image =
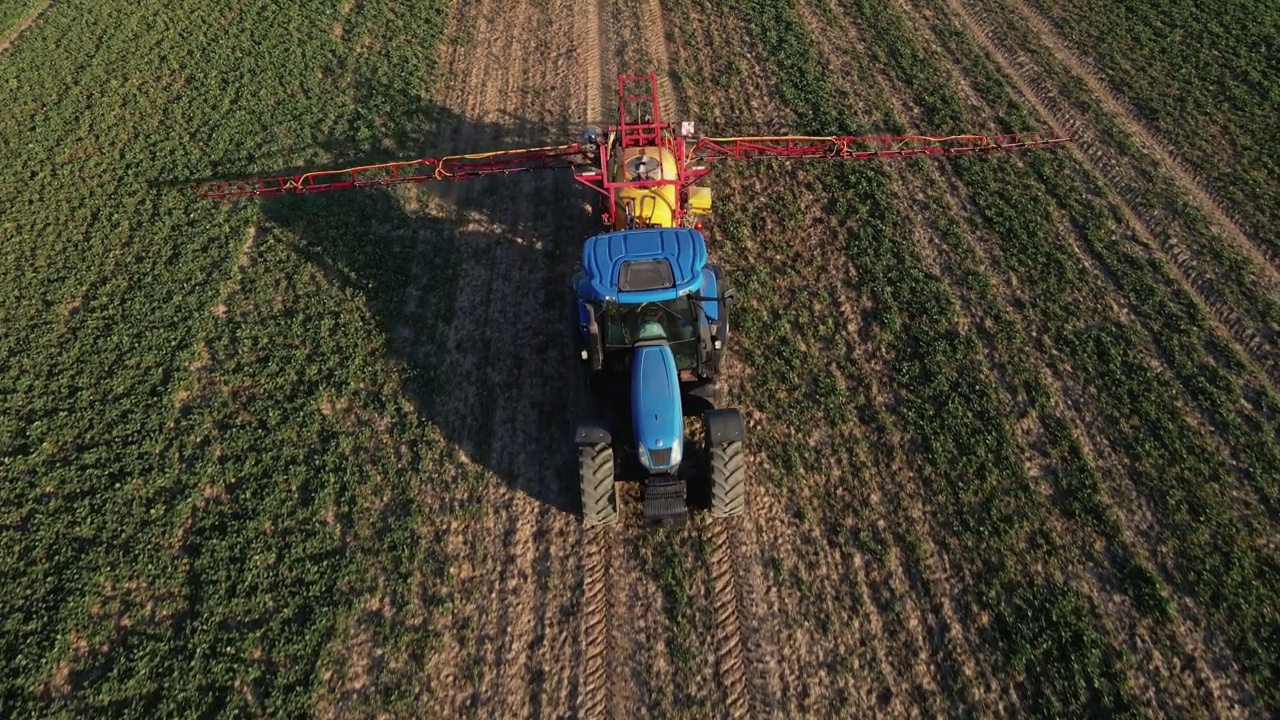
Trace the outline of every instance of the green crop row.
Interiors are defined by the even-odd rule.
[[[900,203],[879,167],[847,166],[820,172],[820,191],[830,196],[831,213],[846,227],[845,252],[858,272],[859,289],[872,299],[870,321],[885,331],[897,399],[894,419],[875,419],[901,426],[913,451],[908,458],[948,535],[941,542],[972,583],[967,597],[994,621],[984,641],[1037,710],[1055,716],[1102,709],[1117,711],[1131,707],[1118,651],[1097,633],[1093,610],[1076,593],[1050,577],[1026,571],[1030,556],[1053,553],[1056,542],[1036,516],[1042,509],[1017,461],[1006,415],[1007,405],[984,371],[980,343],[957,329],[954,304],[903,239],[907,234]],[[835,103],[832,83],[818,62],[804,27],[790,4],[743,1],[734,4],[764,51],[788,108],[801,119],[799,131],[822,134],[853,129],[858,123]],[[946,108],[947,94],[931,82],[912,85],[913,100],[939,114]],[[893,45],[886,52],[908,63],[919,61],[901,37],[876,39]],[[893,441],[895,433],[882,427],[879,431]],[[884,15],[883,9],[870,9],[869,15]]]
[[[709,648],[716,642],[711,619],[698,612],[698,607],[707,607],[693,593],[697,574],[709,579],[708,568],[693,566],[694,559],[706,555],[705,542],[692,532],[647,531],[636,539],[637,548],[628,548],[627,553],[638,552],[646,573],[654,579],[663,599],[661,611],[667,622],[666,648],[674,665],[671,686],[655,685],[651,690],[649,708],[671,718],[692,718],[707,717],[715,714],[708,703],[716,703],[716,698],[708,696],[707,688],[699,686]]]
[[[20,31],[22,24],[43,6],[47,4],[46,0],[12,0],[0,6],[0,42],[13,37]]]
[[[1181,0],[1155,4],[1134,1],[1109,3],[1032,0],[1028,3],[1042,13],[1071,50],[1098,68],[1106,83],[1128,99],[1138,116],[1207,179],[1227,208],[1275,252],[1280,249],[1271,230],[1280,222],[1280,199],[1275,180],[1280,171],[1280,150],[1265,138],[1266,128],[1273,126],[1280,107],[1280,7],[1265,0],[1210,4]]]
[[[998,36],[1034,58],[1050,80],[1070,102],[1078,115],[1087,125],[1080,131],[1088,136],[1085,141],[1105,146],[1133,172],[1135,179],[1125,186],[1113,188],[1144,218],[1158,241],[1172,240],[1190,251],[1195,274],[1201,285],[1263,333],[1280,323],[1280,301],[1263,285],[1255,282],[1258,270],[1238,249],[1223,241],[1209,226],[1204,211],[1190,204],[1181,188],[1139,144],[1119,118],[1103,110],[1084,82],[1054,57],[1029,28],[1018,23],[1000,23],[993,30]],[[1252,221],[1267,223],[1268,219],[1252,214],[1261,205],[1250,196],[1236,202],[1232,210],[1239,210]],[[1261,188],[1256,178],[1236,177],[1227,184],[1236,192],[1257,193],[1244,187]],[[1269,235],[1254,225],[1253,234],[1265,243],[1269,241]],[[1215,148],[1212,158],[1222,157]]]
[[[792,164],[764,163],[745,168],[726,165],[715,172],[720,201],[709,243],[743,300],[735,310],[733,354],[750,371],[733,402],[750,408],[764,420],[752,430],[751,448],[761,460],[751,478],[755,488],[781,501],[786,527],[760,531],[797,534],[796,557],[782,562],[766,539],[761,545],[772,583],[783,596],[805,599],[794,607],[795,623],[823,637],[877,620],[886,643],[913,643],[919,630],[903,611],[910,603],[932,597],[918,571],[905,574],[916,597],[904,597],[894,591],[889,565],[893,545],[920,548],[914,529],[878,523],[872,493],[895,482],[890,472],[874,464],[875,442],[861,428],[877,410],[857,355],[883,353],[874,339],[854,337],[856,319],[839,310],[839,298],[852,292],[853,280],[827,266],[828,257],[840,255],[840,240],[814,221],[813,198],[805,187],[812,175]],[[900,653],[882,654],[876,647],[850,639],[822,647],[819,663],[832,674],[821,695],[829,694],[832,711],[855,701],[843,689],[848,683],[879,688],[877,702],[908,696],[922,707],[941,708],[947,701],[916,683],[891,689],[890,677],[909,677],[916,671],[910,658]],[[724,77],[743,77],[755,72],[744,54],[715,52],[709,70],[677,64],[682,106],[689,115],[760,127],[760,118],[734,116],[730,110],[741,98],[700,89],[720,85]],[[709,17],[708,3],[664,3],[673,20],[668,26],[683,30],[697,25],[681,18]],[[948,657],[930,658],[947,697],[963,697],[971,688],[962,687]],[[803,181],[759,193],[749,179],[798,172]],[[783,705],[815,700],[806,688],[784,688]],[[850,571],[832,574],[830,568],[855,568],[867,562],[871,558],[865,577]],[[710,42],[735,43],[717,25]],[[790,122],[790,118],[770,117],[765,123]]]
[[[953,166],[996,235],[1001,256],[1023,286],[1037,289],[1028,299],[1028,313],[1046,329],[1039,344],[1044,356],[1063,358],[1059,365],[1086,390],[1086,408],[1127,463],[1129,477],[1158,511],[1164,531],[1159,540],[1178,558],[1172,567],[1161,568],[1179,591],[1197,598],[1232,644],[1259,689],[1274,686],[1274,625],[1267,622],[1267,608],[1275,606],[1278,580],[1274,563],[1254,539],[1275,531],[1270,522],[1242,514],[1234,497],[1239,483],[1251,489],[1268,516],[1274,516],[1278,462],[1275,434],[1276,404],[1209,327],[1207,319],[1169,275],[1168,269],[1116,241],[1119,220],[1096,200],[1096,191],[1061,154],[1027,158],[1032,177],[1020,166],[961,162]],[[1133,328],[1097,321],[1106,315],[1104,301],[1080,269],[1078,260],[1044,219],[1045,196],[1046,192],[1069,218],[1072,229],[1143,322],[1146,336]],[[1138,359],[1149,338],[1180,389],[1220,437],[1231,464],[1184,415],[1158,375]],[[958,34],[944,37],[947,49],[968,74],[990,74],[992,70]],[[1010,102],[1005,90],[990,99],[996,105]],[[1136,588],[1142,596],[1150,583],[1141,580]],[[1006,192],[1009,187],[1021,188],[1017,197]]]
[[[363,617],[360,603],[379,592],[379,577],[429,609],[445,586],[438,539],[413,529],[442,522],[423,476],[464,496],[478,485],[474,477],[440,475],[444,447],[434,429],[400,407],[399,386],[431,388],[389,359],[384,320],[392,297],[410,284],[408,248],[368,242],[374,220],[409,231],[387,192],[323,201],[249,203],[225,207],[193,197],[190,185],[201,178],[256,173],[378,151],[409,140],[388,136],[381,128],[425,130],[435,46],[445,18],[439,2],[359,3],[350,14],[301,2],[221,4],[187,0],[173,3],[59,2],[0,61],[0,156],[13,171],[0,178],[0,385],[1,579],[0,714],[7,717],[188,715],[196,708],[298,715],[324,691],[321,669],[340,666],[347,636],[359,630],[389,652],[420,653],[431,647],[430,627]],[[409,697],[408,679],[384,678],[389,708]],[[337,242],[364,250],[348,262],[325,262]],[[405,41],[381,43],[401,22],[413,28]]]

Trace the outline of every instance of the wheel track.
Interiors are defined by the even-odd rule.
[[[1171,277],[1203,312],[1214,333],[1230,346],[1260,386],[1275,395],[1278,367],[1267,348],[1243,341],[1242,337],[1257,337],[1257,330],[1217,296],[1186,250],[1174,238],[1185,229],[1165,227],[1152,231],[1161,220],[1139,212],[1116,189],[1115,174],[1107,175],[1105,167],[1122,174],[1124,165],[1119,158],[1096,143],[1083,142],[1069,149],[1091,172],[1084,173],[1085,182],[1106,189],[1107,202],[1119,212],[1124,222],[1119,225],[1137,237],[1149,256],[1164,260],[1170,267]],[[1110,291],[1102,296],[1120,318],[1140,329],[1155,357],[1157,373],[1172,387],[1179,388],[1178,399],[1188,417],[1222,456],[1235,458],[1239,455],[1222,439],[1210,414],[1178,381],[1172,361],[1148,320],[1140,319],[1138,309],[1124,292],[1111,269],[1095,251],[1072,240],[1070,245],[1091,273],[1106,283]],[[966,25],[972,35],[1037,112],[1050,120],[1054,116],[1044,103],[1044,96],[1056,101],[1056,109],[1074,121],[1075,116],[1055,90],[1048,86],[1028,59],[1011,51],[1020,65],[1017,73],[1011,71],[1013,60],[1003,54],[1006,49],[995,40],[995,32],[988,23],[978,30],[978,22]],[[1071,232],[1064,218],[1056,218],[1061,237],[1069,237]],[[1175,258],[1175,250],[1184,259],[1187,272],[1183,272]],[[1141,192],[1130,177],[1129,192]],[[1157,234],[1166,241],[1158,246],[1153,237]],[[964,77],[955,77],[962,87],[967,87]],[[1188,277],[1189,272],[1199,279],[1198,284]],[[955,5],[956,0],[946,0],[947,4]],[[1172,250],[1162,253],[1161,246]]]
[[[724,691],[727,715],[734,720],[744,720],[751,717],[751,704],[748,692],[747,672],[739,612],[740,599],[735,568],[736,558],[729,548],[730,530],[727,526],[732,524],[734,534],[738,535],[738,520],[727,519],[712,521],[708,535],[710,546],[709,559],[713,600],[716,661]]]
[[[661,0],[643,0],[641,11],[641,24],[645,34],[647,47],[652,54],[652,60],[657,77],[658,90],[663,118],[669,122],[678,122],[679,109],[676,96],[669,77],[671,65],[666,46],[666,34],[661,5]]]
[[[582,666],[576,716],[584,720],[594,720],[607,717],[608,701],[610,697],[607,672],[610,658],[610,633],[609,570],[617,541],[616,534],[607,528],[593,528],[583,532],[582,545],[583,597],[581,631],[582,635],[581,654]]]
[[[1089,582],[1089,580],[1094,580],[1087,575],[1083,575],[1083,581],[1081,576],[1077,571],[1073,574],[1073,578],[1083,584],[1085,588],[1089,589],[1089,591],[1097,591],[1096,583]],[[920,519],[918,515],[913,519],[918,523],[924,523],[924,527],[927,527],[929,521]],[[899,105],[896,109],[900,116],[901,117],[908,117],[908,115],[904,115],[904,108]],[[916,17],[909,7],[904,2],[904,8],[909,15],[909,17]],[[1121,637],[1121,631],[1113,628],[1115,637]],[[901,97],[901,94],[894,94],[890,92],[891,99],[896,99],[896,97]],[[937,168],[930,168],[933,175],[937,178]],[[976,100],[971,96],[969,96],[965,98],[971,103]],[[962,213],[957,215],[957,217],[967,217]],[[916,516],[920,510],[916,506]],[[1094,594],[1094,597],[1102,597],[1097,594]],[[919,28],[916,28],[916,32],[919,32]],[[857,76],[855,72],[853,76]],[[964,92],[964,88],[960,91]]]
[[[778,663],[774,655],[776,647],[765,641],[766,634],[760,619],[765,615],[763,560],[758,541],[758,514],[750,514],[741,519],[741,525],[730,539],[730,551],[734,558],[735,580],[739,593],[739,618],[745,656],[748,665],[746,675],[748,694],[755,717],[760,718],[774,717],[778,707],[779,690],[777,681]]]
[[[621,543],[618,530],[594,529],[586,534],[584,553],[583,660],[582,689],[578,706],[580,717],[604,717],[611,702],[618,716],[646,712],[628,704],[643,700],[650,690],[645,686],[658,680],[634,667],[638,659],[630,633],[641,626],[632,618],[610,623],[613,613],[644,613],[645,609],[630,602],[643,588],[634,585],[630,572],[619,573],[615,567]],[[713,523],[709,561],[715,659],[730,718],[752,718],[751,706],[766,707],[758,689],[765,685],[754,680],[747,660],[760,655],[759,641],[750,632],[752,587],[758,593],[757,585],[737,576],[743,565],[735,551],[743,546],[740,528],[733,522],[732,540],[724,522]],[[592,88],[605,88],[606,73],[652,71],[657,74],[659,98],[664,119],[675,120],[679,105],[670,81],[670,61],[660,0],[644,0],[637,6],[601,0],[582,14],[587,35],[590,23],[605,15],[617,18],[610,31],[615,34],[596,56],[601,62],[600,82],[592,81]],[[588,103],[588,115],[598,117],[607,111],[599,99]],[[641,60],[650,64],[645,68],[628,64]],[[624,511],[621,522],[635,520]],[[624,55],[624,45],[634,51]]]
[[[1174,647],[1190,666],[1190,679],[1185,677],[1187,669],[1176,656],[1173,660],[1179,667],[1169,668],[1148,628],[1134,629],[1128,606],[1118,608],[1115,615],[1103,613],[1112,637],[1121,638],[1128,634],[1129,651],[1153,669],[1165,683],[1182,681],[1183,698],[1188,687],[1205,694],[1218,717],[1235,717],[1247,694],[1241,687],[1223,679],[1209,667],[1230,665],[1229,652],[1219,643],[1206,643],[1202,620],[1191,607],[1178,607],[1176,620],[1169,625]],[[1152,569],[1162,566],[1152,549],[1150,529],[1157,526],[1153,510],[1120,469],[1123,465],[1106,440],[1091,430],[1067,398],[1083,396],[1080,388],[1072,388],[1060,371],[1045,363],[1036,363],[1035,370],[1047,389],[1055,412],[1069,423],[1091,466],[1110,478],[1106,483],[1107,505],[1130,509],[1118,515],[1121,544],[1139,555]],[[945,196],[953,216],[964,219],[971,248],[991,274],[996,292],[1024,337],[1035,336],[1033,324],[1020,310],[999,262],[991,256],[982,231],[974,230],[973,219],[979,214],[972,206],[964,210],[957,199],[965,196],[964,190],[933,167],[930,172],[935,182],[951,188]],[[1073,564],[1067,568],[1065,580],[1090,596],[1100,608],[1116,603],[1105,601],[1110,596],[1098,577]],[[1144,698],[1156,711],[1171,711],[1145,676],[1130,677],[1136,688],[1148,688]],[[925,19],[923,29],[908,1],[901,0],[908,17],[926,42],[938,43]],[[1073,537],[1077,544],[1085,546],[1082,528],[1063,528],[1059,535]],[[961,76],[958,86],[971,104],[980,102]],[[916,522],[927,522],[927,518],[916,516]],[[1021,436],[1025,429],[1019,425],[1015,428]]]
[[[1178,384],[1172,361],[1157,339],[1151,322],[1139,318],[1139,311],[1123,292],[1110,269],[1094,251],[1074,239],[1069,244],[1084,266],[1105,283],[1110,292],[1103,295],[1105,301],[1122,320],[1141,330],[1157,361],[1156,369],[1168,384],[1179,388],[1178,397],[1189,418],[1193,419],[1223,457],[1238,457],[1231,445],[1222,439],[1209,412]],[[1239,341],[1233,342],[1233,334],[1219,317],[1209,310],[1209,299],[1217,296],[1196,294],[1190,281],[1179,274],[1175,261],[1147,243],[1149,255],[1164,259],[1171,268],[1171,277],[1202,311],[1216,336],[1234,349],[1232,361],[1237,359],[1250,369],[1249,386],[1244,388],[1246,394],[1252,393],[1254,384],[1275,393],[1275,388],[1267,374]],[[971,105],[981,105],[981,100],[969,85],[966,76],[954,73],[952,83]],[[930,24],[926,19],[924,28],[916,27],[917,34],[926,32],[925,46],[939,45],[937,37],[926,27]],[[1105,179],[1097,171],[1083,174],[1089,185],[1105,187]],[[1056,221],[1060,237],[1069,239],[1074,234],[1064,218],[1058,217]],[[1119,225],[1142,240],[1141,228],[1131,217],[1127,225]],[[954,198],[964,196],[966,191],[948,174]],[[970,200],[962,217],[978,216],[979,212]],[[1105,192],[1109,204],[1120,202],[1113,189]],[[1238,322],[1231,326],[1242,333],[1253,329]],[[1221,313],[1233,313],[1224,303],[1218,307]],[[1163,235],[1173,239],[1177,233],[1166,229]],[[918,18],[922,15],[907,9],[910,18]],[[1038,87],[1045,92],[1053,92],[1042,85]],[[1206,288],[1206,292],[1212,293],[1212,288]],[[911,7],[903,0],[904,7]]]
[[[1275,346],[1261,335],[1266,329],[1257,327],[1221,298],[1197,265],[1193,254],[1175,239],[1176,234],[1162,223],[1141,213],[1126,199],[1142,192],[1140,181],[1122,170],[1122,163],[1100,144],[1093,142],[1080,132],[1086,127],[1066,103],[1042,80],[1032,61],[1000,39],[985,16],[970,12],[961,0],[944,0],[959,20],[1036,113],[1069,132],[1080,140],[1065,147],[1111,190],[1109,199],[1138,239],[1147,247],[1157,249],[1167,261],[1175,277],[1207,311],[1207,316],[1220,335],[1227,339],[1267,382],[1274,396],[1280,386],[1280,366]],[[1270,264],[1264,263],[1258,267],[1271,270]]]
[[[562,268],[546,260],[544,243],[558,236],[565,220],[543,212],[563,199],[559,188],[512,178],[503,212],[512,226],[488,215],[496,208],[485,202],[487,185],[458,185],[439,188],[445,202],[457,206],[459,279],[447,366],[458,368],[458,379],[444,397],[445,416],[457,419],[450,439],[489,458],[486,464],[506,478],[486,477],[486,493],[492,497],[479,527],[466,527],[450,555],[458,579],[444,645],[433,657],[424,681],[435,688],[432,714],[513,717],[548,714],[573,705],[579,686],[579,619],[567,614],[578,560],[584,551],[575,520],[545,504],[564,482],[561,446],[528,439],[542,430],[548,412],[564,405],[561,355],[557,349],[569,335],[556,324],[563,313],[544,305],[543,289]],[[580,73],[579,56],[599,59],[599,35],[578,32],[582,20],[569,0],[538,4],[530,0],[507,4],[487,0],[455,7],[456,20],[480,38],[508,27],[511,43],[477,49],[462,42],[444,46],[442,104],[463,121],[445,129],[436,143],[447,151],[477,151],[508,140],[510,119],[535,134],[569,121],[570,114],[601,98],[599,85]],[[507,324],[494,319],[512,314],[535,327],[552,328],[553,342],[499,340],[493,332]],[[580,41],[559,54],[545,56],[519,51],[520,46],[558,35]],[[488,347],[490,361],[479,367],[467,360]],[[544,145],[543,138],[532,136],[520,139]]]
[[[927,700],[917,709],[925,716],[940,714],[942,704],[966,704],[990,717],[996,713],[990,698],[1001,696],[989,668],[978,661],[982,653],[957,629],[963,627],[952,598],[963,595],[935,561],[943,554],[918,516],[901,525],[906,511],[902,497],[917,487],[912,470],[894,442],[878,443],[880,459],[871,447],[863,447],[870,468],[888,462],[888,471],[874,474],[868,487],[874,525],[882,537],[893,539],[883,563],[863,562],[862,573],[875,585],[886,582],[901,604],[896,606],[902,617],[900,629],[885,627],[883,602],[868,594],[865,603],[879,611],[869,618],[881,645],[914,645],[923,650],[913,658],[906,652],[882,654],[882,662],[900,677],[897,686]],[[838,78],[871,77],[861,58],[868,55],[862,29],[842,17],[830,22],[815,8],[807,8],[802,17],[820,47],[819,54]],[[920,213],[906,213],[911,241],[923,266],[942,281],[947,293],[963,310],[965,293],[952,286],[948,268],[952,267],[939,232]],[[918,123],[918,108],[909,107],[910,93],[891,90],[883,77],[869,87],[838,79],[835,84],[856,99],[857,111],[865,117],[875,117],[877,102],[908,127]],[[905,164],[886,167],[892,189],[911,207],[927,207]],[[885,425],[890,426],[887,391],[879,386],[877,374],[868,372],[863,379]],[[958,326],[967,334],[982,320],[960,311],[957,315]],[[908,552],[909,537],[925,549],[921,564],[914,564]],[[840,311],[850,325],[850,337],[858,337],[856,313],[847,306]],[[860,342],[855,365],[868,368],[874,365]],[[1005,385],[1001,364],[989,360],[987,364],[1000,386]],[[1000,715],[1008,714],[1008,707],[1000,707]],[[906,14],[912,11],[900,0]]]
[[[606,0],[589,0],[582,4],[581,12],[576,14],[579,26],[576,30],[577,37],[586,38],[586,43],[578,59],[578,66],[587,73],[585,105],[585,116],[581,121],[587,124],[599,122],[604,119],[603,96],[604,78],[603,74],[604,66],[602,33],[603,29],[600,21],[601,7]]]
[[[833,689],[830,682],[816,681],[830,655],[819,649],[821,641],[804,622],[784,617],[778,608],[785,602],[775,567],[794,560],[809,543],[786,530],[790,519],[774,498],[754,494],[766,485],[752,481],[747,515],[739,519],[713,521],[704,538],[711,605],[713,660],[720,675],[723,695],[734,699],[723,706],[729,716],[780,717],[814,716],[822,700],[839,698],[843,689]],[[682,85],[684,112],[708,132],[727,134],[777,128],[789,114],[776,102],[776,86],[744,27],[733,14],[717,15],[716,8],[704,0],[695,0],[673,26],[682,33],[670,51],[682,71],[702,80],[699,88]],[[745,182],[727,167],[714,183],[721,198],[739,197],[748,202],[764,190],[755,177]],[[730,354],[725,378],[727,398],[747,381],[749,369]],[[714,90],[716,77],[727,72],[740,78],[733,93]],[[767,458],[748,449],[752,479],[767,472]],[[732,248],[723,260],[728,270],[745,261],[742,248]],[[758,528],[763,522],[770,525],[770,546],[761,547]],[[752,434],[759,430],[758,417],[748,408],[742,408]],[[784,643],[789,647],[785,657],[777,650]],[[668,108],[667,119],[676,119]]]
[[[1152,569],[1161,567],[1149,529],[1158,527],[1155,512],[1120,468],[1124,466],[1106,439],[1090,428],[1069,398],[1081,398],[1084,390],[1073,386],[1060,370],[1047,363],[1036,363],[1035,369],[1049,394],[1050,403],[1056,413],[1068,422],[1088,461],[1104,478],[1104,503],[1127,510],[1116,515],[1120,530],[1120,541],[1140,556]],[[1170,675],[1165,678],[1170,682],[1180,681],[1201,687],[1210,697],[1219,717],[1231,716],[1221,696],[1228,691],[1217,687],[1221,682],[1202,658],[1213,658],[1216,663],[1226,664],[1227,652],[1218,645],[1211,654],[1201,639],[1206,637],[1201,619],[1191,619],[1184,608],[1179,608],[1177,620],[1170,624],[1179,649],[1189,659],[1191,679]],[[1019,310],[1006,272],[990,253],[980,231],[974,231],[971,226],[968,235],[977,239],[970,244],[983,266],[989,269],[996,292],[1024,337],[1033,337],[1037,331],[1035,324]],[[1142,631],[1132,631],[1130,651],[1141,660],[1155,666],[1159,661],[1141,643],[1150,636]],[[950,202],[954,215],[961,218],[975,217],[976,211],[962,211],[956,202]],[[963,197],[963,191],[952,183],[947,198]],[[1074,582],[1096,580],[1076,570]],[[1111,634],[1118,639],[1125,636],[1117,627]],[[938,181],[946,184],[945,178],[938,177]],[[918,521],[927,522],[927,518],[920,517]],[[1170,685],[1162,685],[1166,693]],[[1143,687],[1139,681],[1134,687]]]

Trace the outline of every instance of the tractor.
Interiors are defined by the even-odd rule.
[[[691,411],[702,413],[712,516],[739,515],[745,508],[745,472],[743,422],[737,409],[719,409],[719,376],[729,335],[729,311],[735,296],[717,266],[708,264],[704,237],[699,229],[657,227],[614,231],[590,237],[584,245],[582,268],[575,281],[582,360],[589,365],[591,385],[616,417],[609,425],[630,430],[617,439],[627,459],[616,456],[610,427],[598,422],[581,423],[576,432],[584,521],[589,526],[610,524],[617,519],[616,467],[631,460],[643,479],[644,518],[660,525],[681,525],[687,520],[687,481],[683,417]]]
[[[586,418],[576,428],[583,520],[586,526],[611,525],[619,518],[617,480],[631,476],[643,482],[643,513],[648,522],[678,526],[688,520],[691,482],[697,484],[713,517],[737,516],[746,510],[744,426],[739,410],[724,407],[719,381],[730,332],[730,313],[736,297],[720,268],[708,262],[705,224],[711,216],[711,189],[702,183],[714,163],[725,160],[788,159],[882,160],[926,156],[962,156],[993,151],[1050,148],[1073,140],[1057,131],[985,136],[797,136],[699,137],[695,122],[681,122],[679,130],[660,120],[656,73],[645,76],[618,75],[618,123],[605,130],[587,128],[580,141],[565,145],[416,159],[285,176],[207,182],[197,189],[202,198],[221,199],[454,180],[541,170],[569,170],[576,181],[591,189],[603,231],[584,241],[581,266],[571,283],[575,296],[579,354],[594,394],[605,408],[603,415]],[[684,417],[702,417],[702,449],[691,448],[684,431]]]

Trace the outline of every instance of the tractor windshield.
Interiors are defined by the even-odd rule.
[[[639,342],[654,340],[666,340],[670,345],[680,369],[694,368],[697,364],[697,343],[698,335],[695,311],[687,295],[669,301],[644,303],[636,305],[612,305],[604,311],[605,344],[607,350],[628,348]]]

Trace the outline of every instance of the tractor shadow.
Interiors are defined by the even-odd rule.
[[[573,430],[586,389],[576,361],[570,279],[584,239],[600,228],[587,209],[591,191],[576,184],[567,169],[389,188],[352,189],[309,195],[268,196],[260,199],[267,226],[282,229],[293,251],[323,272],[330,283],[361,294],[383,333],[389,358],[405,368],[404,394],[417,414],[437,427],[445,439],[512,487],[563,512],[576,513],[580,507]],[[582,128],[552,127],[515,117],[501,123],[477,123],[440,107],[421,107],[401,116],[416,132],[393,133],[361,141],[336,137],[324,144],[336,167],[392,160],[574,142]]]

